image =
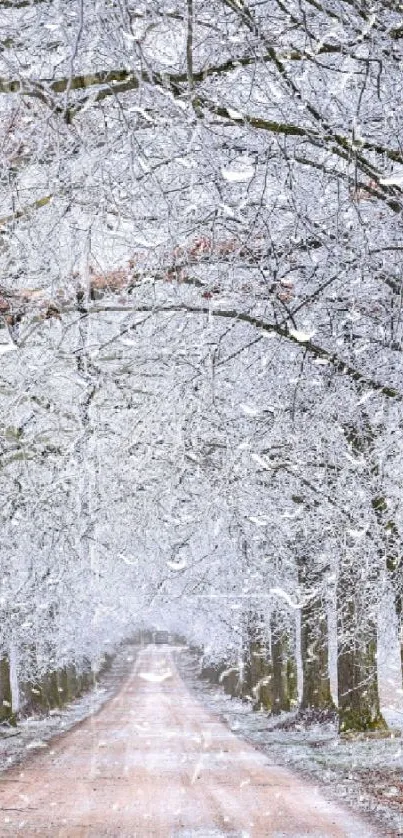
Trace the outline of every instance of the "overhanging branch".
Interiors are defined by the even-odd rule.
[[[258,317],[244,312],[240,312],[235,309],[217,309],[213,307],[185,305],[167,305],[159,307],[141,304],[134,306],[117,305],[105,306],[91,306],[86,310],[88,315],[111,311],[115,312],[119,311],[150,312],[157,314],[170,313],[184,313],[229,319],[250,325],[264,333],[271,333],[286,340],[302,349],[318,360],[326,361],[336,371],[341,374],[346,375],[349,379],[385,396],[399,401],[403,400],[403,394],[397,388],[385,385],[353,367],[333,352],[322,347],[310,340],[303,340],[294,334],[286,325],[282,326],[268,322]]]

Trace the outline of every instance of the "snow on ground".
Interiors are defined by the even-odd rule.
[[[17,727],[12,727],[6,724],[0,725],[0,773],[23,761],[30,753],[37,752],[48,747],[47,743],[54,737],[69,730],[75,725],[95,713],[116,693],[131,670],[138,651],[138,645],[127,644],[118,650],[113,660],[111,667],[101,675],[96,687],[62,708],[52,711],[46,716],[35,715],[20,721]]]
[[[228,697],[222,688],[198,678],[198,662],[189,651],[182,651],[178,663],[182,676],[207,707],[219,715],[234,733],[249,742],[270,757],[271,762],[299,772],[321,786],[326,796],[344,802],[358,812],[370,815],[379,826],[383,836],[403,836],[403,741],[401,737],[403,725],[403,714],[396,710],[385,713],[388,723],[393,726],[395,738],[380,739],[360,738],[352,740],[339,737],[334,724],[317,724],[306,728],[302,724],[286,730],[278,726],[283,722],[292,719],[293,713],[274,718],[261,711],[253,711],[248,703]]]

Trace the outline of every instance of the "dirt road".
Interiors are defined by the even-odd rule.
[[[48,838],[103,838],[110,836],[121,838],[217,838],[224,836],[231,838],[301,838],[306,835],[322,838],[354,838],[374,835],[367,826],[335,805],[326,802],[318,792],[285,769],[269,765],[268,758],[241,741],[194,699],[178,675],[172,648],[149,646],[140,652],[132,674],[118,695],[98,713],[33,757],[26,764],[3,775],[0,781],[0,836],[41,836]]]

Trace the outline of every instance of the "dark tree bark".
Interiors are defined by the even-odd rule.
[[[377,634],[375,622],[367,615],[367,607],[364,601],[365,594],[362,590],[363,585],[357,568],[350,562],[341,561],[339,575],[337,594],[338,616],[338,686],[339,728],[341,732],[385,729],[387,726],[380,712],[377,669]]]
[[[331,711],[335,710],[330,685],[328,646],[328,623],[326,603],[321,592],[321,586],[323,570],[315,565],[314,559],[302,557],[298,560],[298,580],[303,594],[303,605],[301,609],[301,648],[303,679],[303,690],[300,711]]]
[[[272,667],[269,658],[268,646],[263,634],[263,622],[262,617],[251,610],[246,616],[243,644],[243,661],[241,681],[241,697],[251,700],[256,709],[272,710],[272,693],[271,689]]]
[[[232,697],[239,697],[240,693],[240,677],[239,666],[230,666],[221,673],[219,680],[223,687],[225,692]]]
[[[386,569],[388,573],[392,588],[395,610],[398,622],[399,641],[400,645],[401,675],[403,680],[403,548],[401,536],[392,514],[389,509],[387,499],[382,495],[378,495],[372,499],[372,506],[381,529],[384,533],[386,557]]]
[[[276,614],[273,614],[271,621],[271,649],[272,671],[271,687],[272,707],[273,714],[278,714],[284,711],[289,711],[297,702],[297,688],[296,665],[295,655],[289,634],[279,623]]]
[[[301,710],[334,710],[334,703],[331,695],[329,671],[328,650],[328,624],[327,615],[324,609],[324,603],[320,597],[315,597],[301,609],[301,646],[303,677],[303,690],[301,704]]]
[[[4,654],[0,659],[0,722],[7,722],[10,724],[15,724],[15,718],[12,707],[12,693],[10,675],[10,665],[8,656]]]

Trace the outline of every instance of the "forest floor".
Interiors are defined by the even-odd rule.
[[[15,766],[3,774],[0,781],[0,836],[42,836],[46,838],[81,838],[113,836],[121,838],[220,838],[301,838],[306,835],[321,838],[368,838],[386,834],[372,829],[368,821],[358,818],[342,805],[326,800],[315,785],[276,763],[276,755],[269,757],[232,733],[215,712],[203,706],[180,677],[176,664],[178,655],[186,661],[187,654],[166,646],[147,646],[139,651],[131,673],[117,694],[90,717],[37,750],[33,749],[23,765]]]
[[[389,712],[382,708],[389,724],[393,726],[392,738],[369,739],[362,735],[351,739],[338,736],[335,723],[306,725],[297,719],[293,725],[294,713],[273,717],[262,711],[254,711],[250,703],[229,697],[222,688],[198,677],[199,665],[193,654],[184,650],[179,660],[181,673],[194,693],[205,706],[220,717],[236,735],[244,739],[268,756],[275,763],[297,772],[303,778],[315,783],[326,797],[346,804],[359,814],[369,815],[382,836],[403,836],[403,713]]]

